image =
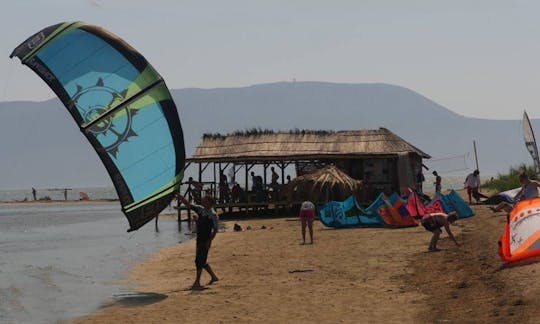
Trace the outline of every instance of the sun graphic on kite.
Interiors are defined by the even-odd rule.
[[[77,84],[77,91],[71,99],[85,122],[91,122],[98,118],[102,118],[88,129],[100,142],[105,150],[115,158],[116,158],[119,151],[119,147],[122,143],[127,142],[129,138],[137,135],[132,128],[133,117],[137,114],[137,110],[126,105],[113,113],[105,116],[101,116],[107,112],[114,103],[121,102],[126,98],[127,89],[121,92],[105,85],[102,78],[98,78],[96,84],[85,88]]]

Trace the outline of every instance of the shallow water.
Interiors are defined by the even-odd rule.
[[[0,323],[52,323],[87,314],[104,304],[108,303],[113,296],[128,291],[128,287],[123,287],[115,283],[128,271],[128,266],[162,247],[174,244],[187,239],[186,230],[179,232],[175,219],[162,217],[159,221],[159,233],[155,232],[153,223],[148,224],[138,231],[126,234],[128,223],[121,211],[119,203],[87,203],[45,204],[0,204]]]

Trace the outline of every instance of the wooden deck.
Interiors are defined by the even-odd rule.
[[[214,209],[221,215],[228,215],[243,216],[250,215],[257,216],[256,212],[262,215],[277,215],[281,213],[288,213],[292,212],[301,205],[303,201],[281,201],[273,202],[241,202],[221,203],[214,205]],[[184,205],[173,207],[177,209],[180,217],[182,211],[188,211],[188,220],[192,217],[189,209]]]

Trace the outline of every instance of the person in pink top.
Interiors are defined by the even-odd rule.
[[[305,244],[306,225],[309,229],[310,239],[310,244],[313,244],[313,222],[315,215],[315,206],[312,202],[308,201],[304,201],[301,206],[300,211],[300,217],[302,228],[302,244]]]

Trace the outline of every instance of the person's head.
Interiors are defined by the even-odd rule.
[[[193,178],[191,177],[189,177],[188,181],[191,182],[193,182]]]
[[[447,221],[452,224],[453,223],[458,220],[458,216],[456,212],[452,212],[448,214]]]
[[[527,183],[529,180],[529,179],[528,175],[524,172],[522,173],[520,173],[519,177],[519,181],[522,185]]]
[[[253,171],[250,173],[252,177],[253,176],[255,175]]]
[[[473,174],[474,176],[478,176],[479,175],[479,171],[478,170],[474,170]]]
[[[214,205],[214,199],[210,196],[204,196],[201,201],[201,205],[205,208],[207,209],[211,209]]]
[[[273,167],[271,167],[271,171],[274,171],[276,169]]]
[[[438,175],[437,171],[433,171],[432,173],[435,177],[436,176]]]
[[[289,180],[291,180],[291,176],[289,175],[287,175],[286,179]]]

